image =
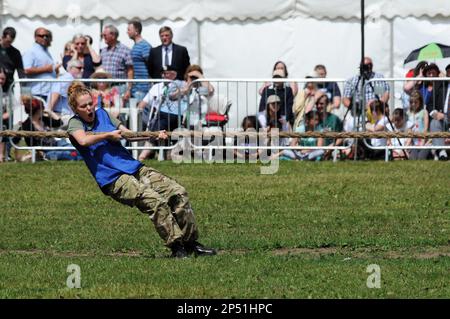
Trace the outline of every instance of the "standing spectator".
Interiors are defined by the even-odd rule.
[[[142,30],[142,26],[141,21],[133,20],[128,23],[128,27],[127,31],[129,38],[133,40],[135,43],[131,50],[131,54],[133,62],[134,74],[134,79],[149,79],[148,71],[146,66],[146,62],[149,56],[150,51],[152,47],[141,35]],[[141,101],[150,88],[150,83],[135,83],[132,88],[132,97],[136,97],[138,101]]]
[[[2,99],[1,104],[0,111],[1,117],[0,126],[0,130],[7,129],[9,125],[9,115],[7,107],[7,100],[8,96],[7,94],[3,94],[0,98]],[[0,163],[1,163],[7,160],[8,156],[7,157],[6,151],[7,147],[6,146],[9,140],[9,138],[5,137],[0,137]],[[6,83],[7,79],[7,77],[5,72],[1,67],[0,69],[0,85],[2,86]]]
[[[273,82],[273,84],[269,86],[264,88],[262,92],[259,107],[259,114],[258,118],[264,128],[267,125],[264,122],[266,111],[268,105],[267,100],[269,96],[273,95],[277,95],[280,100],[280,108],[278,114],[285,120],[292,124],[293,120],[293,114],[292,109],[294,97],[290,86],[286,86],[284,82]],[[286,78],[285,73],[281,70],[274,70],[272,78]]]
[[[421,92],[428,112],[430,117],[430,132],[441,132],[449,130],[450,120],[450,106],[449,108],[450,99],[449,95],[450,91],[448,88],[450,82],[446,81],[425,81]],[[424,69],[425,77],[438,77],[440,72],[438,66],[432,62]],[[436,157],[440,160],[448,160],[448,153],[443,149],[437,151]],[[444,146],[445,142],[444,138],[433,138],[432,141],[433,146]]]
[[[82,78],[87,79],[95,72],[95,68],[99,67],[101,64],[101,57],[93,49],[89,43],[87,37],[81,34],[76,34],[72,40],[70,49],[72,53],[64,55],[63,60],[63,66],[68,72],[67,67],[68,63],[71,59],[75,59],[79,60],[84,67],[82,75]]]
[[[413,125],[412,130],[414,132],[424,133],[428,131],[429,125],[429,119],[428,112],[424,108],[423,98],[419,92],[416,90],[411,92],[409,100],[409,105],[408,120],[412,122]],[[412,149],[410,153],[410,159],[416,159],[423,160],[427,159],[429,153],[429,149]],[[428,143],[425,139],[416,138],[412,139],[412,144],[416,146],[423,146]]]
[[[133,63],[130,49],[118,41],[119,31],[114,25],[109,25],[104,28],[102,35],[107,46],[100,51],[101,55],[102,65],[106,72],[110,73],[114,79],[127,79],[131,80],[134,78]],[[123,98],[124,102],[128,100],[131,96],[132,83],[119,84],[119,91],[124,93]]]
[[[410,95],[413,90],[420,90],[423,81],[409,80],[404,82],[403,91],[401,95],[401,99],[403,107],[407,111],[410,106]],[[420,77],[424,77],[424,70],[428,65],[429,64],[425,61],[420,61],[416,66],[414,69],[409,70],[405,77],[410,78]]]
[[[73,114],[73,112],[68,103],[68,98],[67,91],[72,81],[76,79],[80,79],[82,75],[83,70],[83,66],[82,62],[78,59],[73,59],[68,62],[67,69],[68,72],[58,78],[63,82],[56,82],[51,85],[49,100],[47,101],[48,109],[57,114],[61,119],[65,126],[67,125],[70,118]]]
[[[53,59],[48,50],[52,41],[52,33],[48,30],[42,27],[36,29],[34,34],[35,42],[31,48],[31,49],[25,52],[23,58],[23,64],[27,77],[33,79],[55,79],[59,71],[60,64],[56,64]],[[47,101],[50,90],[50,83],[30,83],[31,90],[31,94],[39,97]]]
[[[372,79],[381,79],[385,77],[382,74],[373,72],[373,63],[371,57],[364,57],[363,64],[359,67],[363,69],[362,76],[363,78],[359,75],[354,76],[346,81],[344,86],[343,103],[346,108],[353,108],[352,102],[355,102],[357,106],[357,114],[361,114],[362,107],[360,99],[362,84]],[[373,101],[378,99],[385,104],[388,102],[390,93],[390,86],[384,81],[378,81],[365,85],[365,108]]]
[[[282,61],[277,61],[274,65],[272,72],[272,73],[276,70],[280,70],[283,72],[284,72],[286,78],[287,78],[289,73],[288,72],[286,64]],[[285,86],[290,86],[292,90],[292,92],[294,96],[297,94],[298,90],[298,86],[297,82],[289,82],[285,84],[287,85]],[[265,88],[270,86],[271,84],[271,82],[265,82],[263,86],[259,89],[259,93],[261,96]]]
[[[320,83],[316,83],[318,89],[323,91],[327,96],[330,103],[331,108],[327,107],[327,111],[330,112],[335,109],[339,109],[341,102],[341,93],[338,84],[335,82],[324,82]],[[316,77],[321,78],[326,78],[327,74],[327,71],[325,66],[321,64],[315,66],[314,70]]]
[[[162,44],[159,46],[151,49],[147,63],[148,70],[151,78],[155,79],[160,78],[160,76],[164,66],[170,65],[177,73],[177,79],[182,80],[187,68],[190,64],[190,58],[186,47],[173,43],[173,33],[171,28],[167,26],[163,26],[159,31],[160,40]]]
[[[14,74],[16,70],[19,78],[25,77],[25,75],[23,67],[22,56],[19,50],[12,46],[16,36],[16,30],[12,27],[6,27],[3,31],[0,46],[0,67],[2,67],[4,71],[6,76],[6,80],[2,86],[3,92],[7,93],[11,85],[14,81]]]

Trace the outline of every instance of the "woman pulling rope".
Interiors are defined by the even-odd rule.
[[[100,107],[95,110],[91,92],[82,82],[73,82],[68,90],[69,104],[75,114],[69,121],[67,132],[72,143],[81,155],[103,193],[121,203],[132,207],[136,206],[140,211],[149,215],[165,245],[172,250],[172,257],[184,258],[193,253],[197,256],[216,255],[216,250],[201,245],[198,241],[198,232],[193,211],[185,188],[172,179],[134,159],[129,152],[120,142],[123,132],[132,132]],[[161,131],[158,138],[167,138],[166,132]],[[85,132],[103,132],[94,136]]]

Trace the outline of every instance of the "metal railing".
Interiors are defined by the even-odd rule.
[[[413,81],[422,82],[415,89],[419,91],[426,90],[426,85],[431,82],[434,82],[435,89],[442,90],[440,94],[434,89],[431,93],[433,97],[432,102],[428,102],[423,99],[423,109],[427,116],[441,104],[448,103],[448,90],[447,88],[450,78],[445,77],[431,78],[418,77],[416,78],[395,78],[371,79],[365,83],[362,92],[367,89],[376,84],[383,81],[389,83],[391,87],[397,86],[401,83],[401,88],[406,81]],[[390,158],[390,151],[400,150],[404,153],[408,150],[450,150],[450,144],[445,145],[434,145],[434,141],[430,142],[433,144],[415,145],[402,145],[405,143],[399,140],[395,145],[389,145],[388,141],[384,141],[385,145],[374,146],[365,139],[363,140],[364,146],[371,150],[384,150],[384,157],[387,162]],[[389,114],[383,114],[386,118],[386,124],[383,131],[398,131],[391,117],[396,109],[402,109],[404,116],[405,126],[407,126],[409,120],[408,116],[409,106],[409,100],[402,98],[402,106],[398,104],[389,108]],[[364,121],[361,126],[364,131],[366,130],[368,103],[363,95],[363,107],[362,112]],[[440,131],[446,132],[450,131],[448,120],[450,120],[448,117],[441,122],[444,122]],[[434,119],[430,117],[428,124],[428,131],[436,131],[431,129],[431,124]],[[402,91],[402,97],[406,94],[409,96],[409,94]],[[442,82],[442,85],[435,85]],[[436,100],[438,97],[443,100]],[[410,129],[414,130],[415,128]]]

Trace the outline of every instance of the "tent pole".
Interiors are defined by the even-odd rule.
[[[99,33],[100,35],[99,48],[99,50],[102,42],[102,36],[104,21],[105,20],[101,19],[99,25],[100,29],[100,33]]]
[[[361,66],[364,62],[365,50],[365,30],[364,32],[365,24],[365,13],[364,9],[365,5],[365,1],[363,0],[361,0]],[[362,77],[363,73],[363,69],[361,68],[360,68],[360,74]]]
[[[0,0],[0,30],[3,30],[3,26],[4,10],[4,5],[3,0]]]
[[[201,27],[202,21],[197,21],[197,41],[198,59],[198,65],[202,66],[201,61]]]
[[[361,86],[360,95],[359,101],[361,102],[364,101],[364,94],[363,90],[365,81],[364,76],[363,68],[365,52],[364,50],[365,48],[364,30],[365,24],[365,16],[364,9],[365,5],[364,4],[365,0],[361,0],[361,59],[359,67],[360,71]],[[358,141],[359,140],[355,139],[355,154],[354,159],[356,162],[357,158],[357,153],[356,151],[358,147]],[[360,116],[357,116],[357,119],[354,120],[357,125],[357,130],[359,130],[359,126]],[[364,111],[361,113],[364,114]]]

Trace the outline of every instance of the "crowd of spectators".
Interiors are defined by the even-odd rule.
[[[0,45],[0,83],[4,93],[9,91],[16,72],[19,78],[40,79],[58,79],[62,82],[33,82],[26,85],[30,96],[22,96],[21,104],[29,116],[21,125],[21,129],[45,130],[64,129],[72,113],[67,101],[67,88],[72,81],[79,79],[152,80],[151,82],[91,82],[95,104],[103,107],[121,120],[117,106],[127,106],[133,98],[141,112],[143,130],[173,130],[180,127],[193,129],[201,126],[206,114],[211,111],[213,98],[216,94],[213,84],[203,80],[205,76],[201,67],[191,63],[187,48],[173,42],[173,30],[166,25],[159,29],[160,45],[154,47],[142,37],[142,24],[137,19],[128,22],[127,35],[135,43],[131,49],[119,41],[119,30],[113,25],[105,25],[101,34],[106,46],[97,53],[92,47],[92,36],[77,33],[66,45],[59,64],[49,52],[53,37],[52,32],[44,27],[37,28],[34,33],[34,43],[23,55],[12,45],[16,36],[15,28],[8,27],[3,30]],[[289,80],[288,66],[282,61],[276,61],[271,72],[274,81],[263,83],[259,90],[257,114],[247,114],[242,127],[269,130],[275,128],[287,132],[307,132],[312,131],[335,132],[365,129],[370,131],[437,132],[449,130],[449,81],[414,79],[416,78],[450,76],[450,64],[442,73],[436,64],[422,61],[405,75],[412,80],[405,81],[401,97],[402,109],[391,109],[388,104],[391,98],[391,88],[382,74],[374,71],[374,65],[371,57],[365,57],[360,65],[360,72],[346,80],[341,90],[338,83],[326,80],[327,70],[324,64],[314,66],[313,73],[306,76],[311,82],[299,83]],[[443,147],[450,142],[442,138],[432,139],[371,139],[364,143],[350,139],[296,138],[280,140],[280,145],[306,147],[298,151],[284,150],[271,155],[288,160],[323,160],[333,157],[352,158],[357,154],[363,158],[384,158],[384,151],[382,147],[387,145],[400,146],[389,153],[392,159],[435,159],[446,160],[449,156]],[[0,141],[0,163],[9,157],[8,140],[4,138]],[[56,155],[43,153],[43,158],[66,158],[77,159],[77,155],[61,152]],[[2,107],[2,129],[8,128],[10,115],[7,108]],[[437,146],[432,151],[424,149],[404,150],[401,146]],[[24,142],[28,145],[49,145],[48,141],[39,142],[29,139]],[[349,148],[339,152],[319,147],[344,146]],[[150,155],[150,151],[143,151],[139,157],[142,161]],[[52,141],[53,145],[68,145],[64,142]],[[8,101],[4,100],[2,105],[7,105]]]

